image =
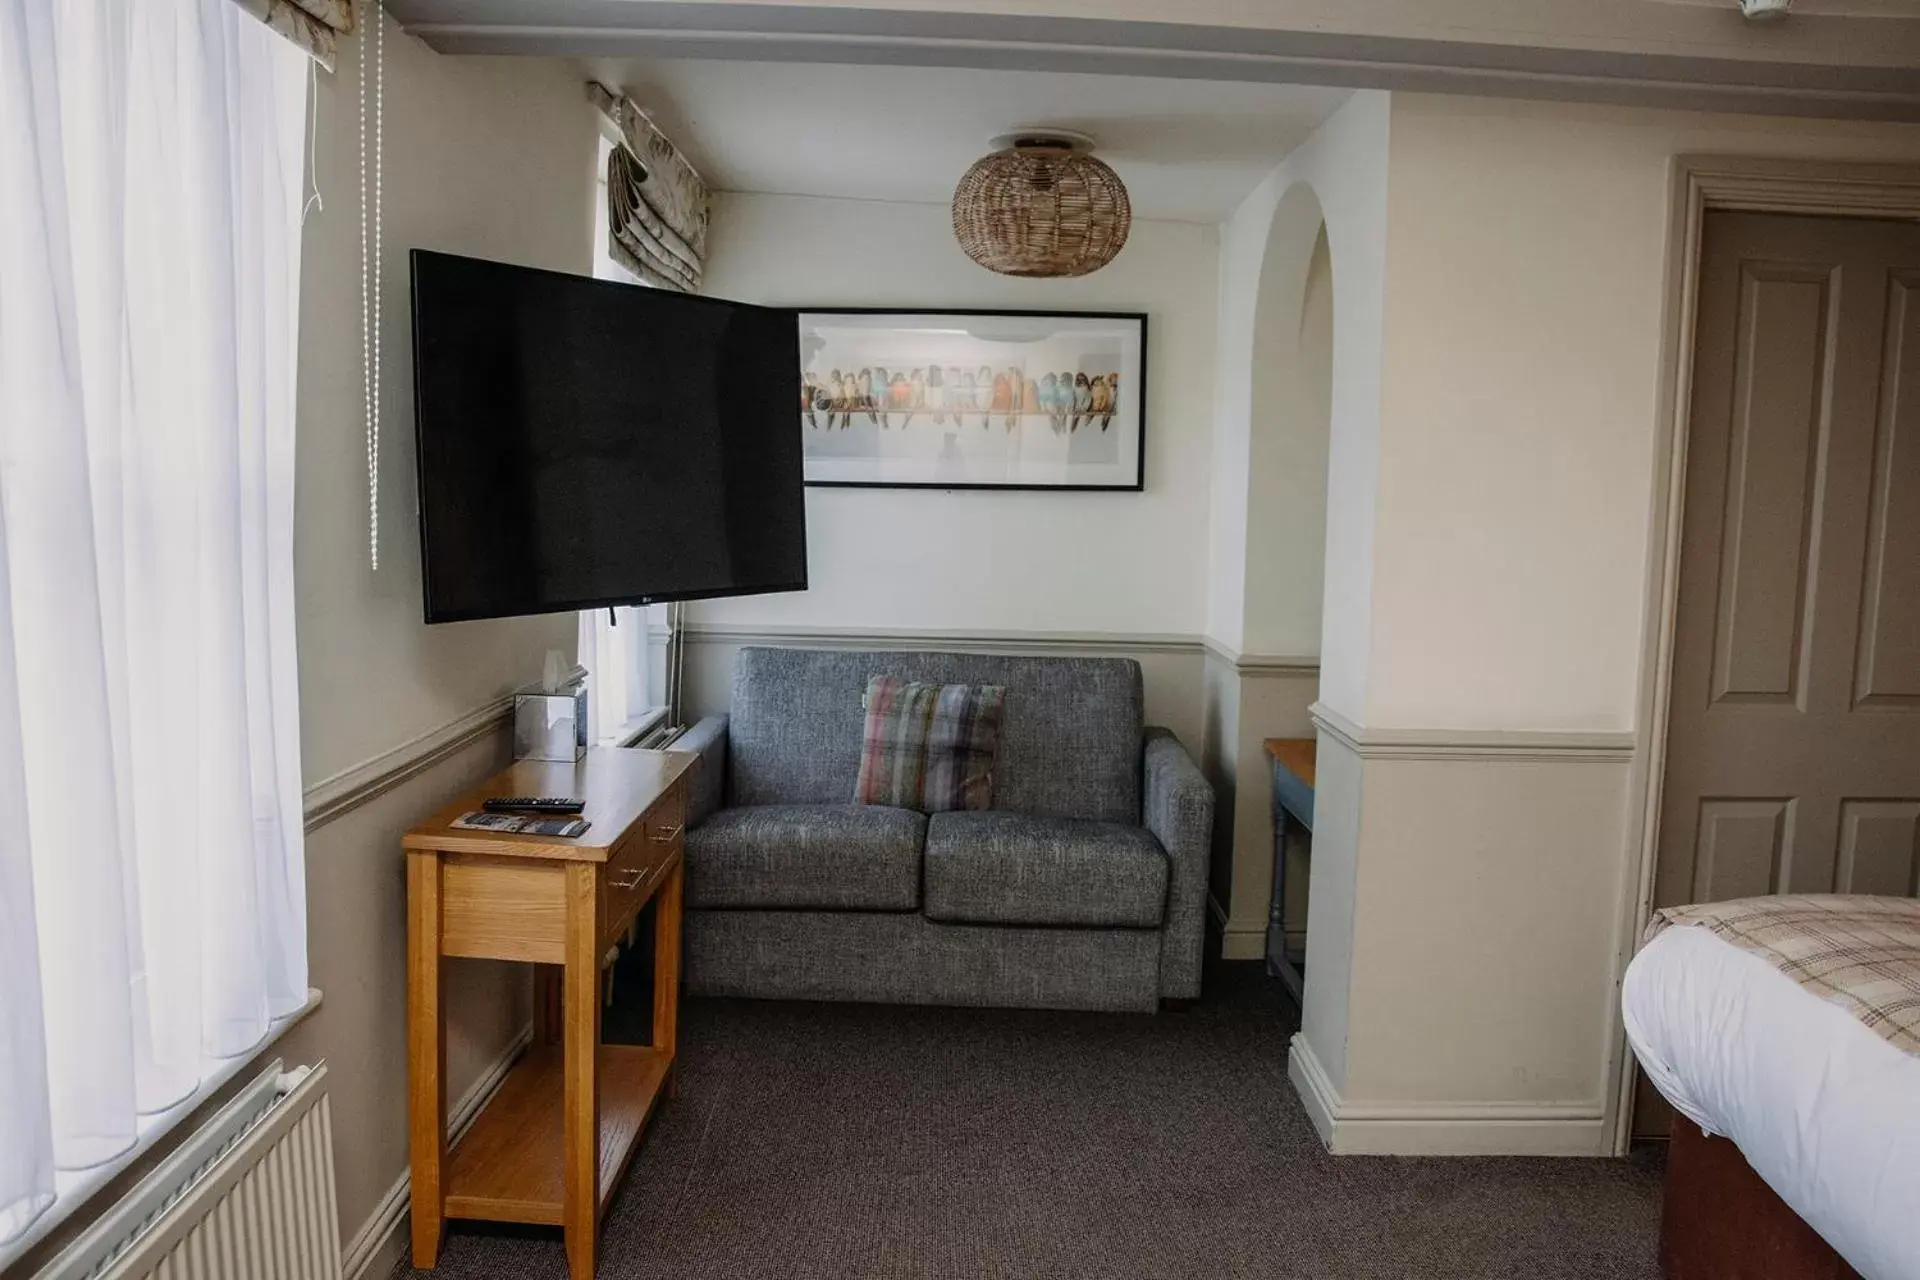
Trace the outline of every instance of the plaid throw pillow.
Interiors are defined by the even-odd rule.
[[[929,812],[990,808],[1005,696],[1003,686],[937,685],[909,681],[895,676],[876,675],[869,678],[865,698],[866,714],[862,758],[855,799],[858,803],[894,806]]]

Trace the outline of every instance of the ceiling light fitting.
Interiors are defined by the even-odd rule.
[[[1001,274],[1028,277],[1073,277],[1092,273],[1109,263],[1124,247],[1131,225],[1130,203],[1124,183],[1108,165],[1092,156],[1093,139],[1072,131],[1048,128],[1020,129],[992,140],[993,152],[970,167],[955,191],[952,209],[955,236],[972,261]]]

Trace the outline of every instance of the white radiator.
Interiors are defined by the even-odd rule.
[[[196,1132],[35,1279],[40,1280],[340,1280],[340,1256],[325,1064],[284,1071],[276,1061]]]

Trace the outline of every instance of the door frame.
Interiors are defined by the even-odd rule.
[[[1669,171],[1669,212],[1651,508],[1634,756],[1629,795],[1629,862],[1631,895],[1623,905],[1613,989],[1617,992],[1651,911],[1664,777],[1675,620],[1678,606],[1679,532],[1685,493],[1702,231],[1707,210],[1920,219],[1920,165],[1826,162],[1750,156],[1682,155],[1674,157]],[[1611,1011],[1609,1076],[1614,1090],[1612,1148],[1624,1156],[1630,1143],[1636,1069],[1617,1011]]]

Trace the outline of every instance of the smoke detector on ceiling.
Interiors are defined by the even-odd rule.
[[[1745,18],[1756,21],[1775,21],[1785,17],[1790,9],[1792,0],[1738,0],[1740,11]]]

